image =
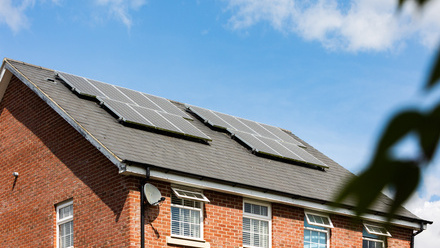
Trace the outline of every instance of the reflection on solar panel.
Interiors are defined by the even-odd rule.
[[[102,104],[105,106],[116,115],[124,122],[136,124],[160,130],[209,141],[211,140],[211,138],[199,130],[188,121],[179,116],[142,107],[127,103],[105,98],[98,97]]]
[[[241,141],[251,148],[254,152],[268,155],[290,160],[296,161],[321,167],[328,168],[328,166],[305,150],[305,146],[301,143],[279,128],[272,126],[244,119],[221,113],[198,107],[189,105],[186,105],[186,107],[201,118],[210,125],[217,128],[225,129]]]
[[[193,120],[189,115],[179,109],[167,99],[124,88],[77,76],[61,72],[58,72],[58,76],[62,79],[75,91],[79,94],[91,97],[101,97],[135,105],[160,111],[171,114],[178,115],[190,120]]]
[[[112,112],[123,122],[140,125],[159,130],[207,141],[212,139],[190,123],[191,117],[178,108],[167,99],[124,88],[81,77],[65,73],[58,72],[58,76],[75,91],[79,94],[84,96],[93,97],[97,99]]]

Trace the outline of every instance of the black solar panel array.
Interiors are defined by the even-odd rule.
[[[252,148],[254,152],[296,161],[321,167],[328,168],[328,166],[318,159],[306,151],[306,147],[300,142],[279,128],[272,126],[244,119],[206,109],[194,106],[188,105],[186,107],[205,121],[205,122],[214,127],[225,129],[248,146]]]
[[[70,86],[73,90],[82,95],[96,98],[111,111],[121,120],[128,123],[132,123],[168,132],[199,139],[210,141],[211,138],[198,129],[187,120],[193,120],[189,115],[179,109],[167,99],[124,88],[81,77],[61,72],[58,72],[58,76]]]

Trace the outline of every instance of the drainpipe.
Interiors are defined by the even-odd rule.
[[[140,182],[140,212],[141,210],[140,219],[140,228],[141,248],[145,248],[145,214],[144,214],[146,209],[145,208],[145,200],[144,187],[150,177],[150,168],[148,167],[146,167],[146,177],[141,179]]]
[[[411,242],[410,247],[413,248],[414,248],[415,242],[414,238],[416,238],[414,237],[424,231],[424,227],[423,223],[419,224],[421,225],[420,230],[419,230],[416,232],[412,234],[411,238]]]

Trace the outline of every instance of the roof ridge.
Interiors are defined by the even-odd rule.
[[[32,64],[21,61],[8,58],[5,57],[3,61],[6,62],[13,62],[18,63],[29,66],[35,67],[37,68],[46,70],[54,72],[55,70],[48,68]]]

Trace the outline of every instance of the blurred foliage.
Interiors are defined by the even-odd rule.
[[[420,181],[421,174],[421,170],[431,164],[437,150],[440,137],[440,102],[438,102],[424,111],[415,109],[409,109],[401,111],[391,118],[380,138],[374,154],[365,171],[347,183],[343,189],[339,192],[336,198],[336,203],[341,203],[345,199],[353,196],[357,204],[355,210],[358,216],[368,212],[368,210],[374,203],[382,193],[383,189],[388,188],[393,190],[392,203],[388,210],[387,216],[389,221],[395,216],[396,212],[405,201],[415,192]],[[418,155],[410,159],[404,159],[396,157],[393,153],[393,149],[408,136],[416,137],[418,148]],[[440,49],[436,55],[430,74],[424,88],[428,93],[440,80]],[[419,8],[423,9],[430,0],[415,0]],[[415,1],[413,0],[399,0],[398,9],[399,11],[406,2]]]

